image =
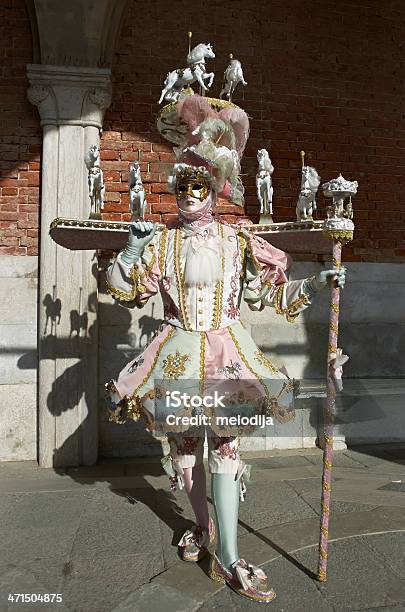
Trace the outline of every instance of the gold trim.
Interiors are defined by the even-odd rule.
[[[325,570],[319,570],[318,577],[318,581],[322,582],[326,582],[327,580],[327,575]]]
[[[145,287],[140,282],[140,274],[135,263],[131,268],[131,269],[129,274],[132,282],[132,288],[131,292],[126,292],[121,290],[114,287],[106,280],[106,288],[108,293],[112,295],[116,299],[126,302],[130,302],[134,301],[138,294],[145,292]]]
[[[59,227],[71,228],[70,227],[98,229],[107,229],[116,230],[116,229],[128,231],[131,223],[124,221],[113,221],[89,219],[73,219],[56,217],[50,224],[49,231]],[[157,224],[157,229],[160,231],[166,227],[162,224]]]
[[[339,306],[335,303],[331,303],[330,306],[333,311],[337,314],[339,313]]]
[[[337,242],[344,244],[353,240],[353,230],[349,230],[329,229],[327,228],[323,230],[326,237]]]
[[[227,327],[228,331],[231,337],[239,355],[242,360],[249,371],[255,376],[262,386],[265,392],[266,397],[270,405],[271,401],[269,391],[266,385],[264,384],[262,379],[258,373],[251,367],[242,351],[238,341],[234,333],[230,327]]]
[[[201,398],[204,392],[205,372],[205,332],[200,332],[200,360],[199,373],[200,377],[199,386],[199,391]]]
[[[183,375],[186,369],[186,362],[191,359],[191,354],[181,354],[177,348],[176,351],[177,352],[168,354],[166,358],[162,362],[164,377],[173,380],[178,380],[179,376]]]
[[[256,268],[261,272],[264,266],[260,263],[255,256],[253,250],[251,237],[249,236],[250,237],[246,238],[248,246],[250,250],[250,255]]]
[[[185,295],[184,280],[181,271],[181,231],[178,227],[175,231],[174,242],[174,260],[175,270],[179,299],[179,303],[184,326],[187,331],[191,331],[191,326],[188,318],[185,301]]]
[[[213,329],[219,329],[222,317],[223,294],[224,282],[225,258],[224,253],[222,249],[221,262],[222,279],[216,282],[214,301],[213,318],[212,325]],[[223,244],[224,234],[223,224],[217,223],[218,230]]]
[[[220,310],[219,302],[220,298],[220,293],[221,281],[217,281],[216,283],[214,297],[213,318],[212,327],[213,329],[217,329],[219,328]]]
[[[327,504],[323,503],[321,504],[322,510],[325,513],[329,513],[330,511],[329,506]]]
[[[243,278],[245,277],[246,269],[246,259],[245,259],[247,244],[246,239],[243,235],[242,232],[238,232],[237,235],[239,239],[240,258],[241,262],[241,270],[240,274]]]
[[[304,293],[285,308],[282,308],[281,304],[282,302],[284,288],[288,283],[283,283],[278,287],[274,301],[274,306],[277,314],[285,315],[288,322],[294,322],[300,313],[295,312],[300,306],[305,305],[310,305],[311,301],[310,297]]]
[[[242,225],[238,226],[238,230],[245,229],[254,235],[263,235],[271,233],[279,233],[304,232],[319,233],[324,231],[324,221],[320,220],[318,221],[301,223],[293,222],[274,223],[270,225],[250,224]],[[50,230],[60,227],[72,227],[98,229],[123,230],[128,231],[131,222],[123,221],[114,221],[87,219],[73,219],[56,217],[50,224]],[[157,223],[157,231],[163,231],[166,227],[163,223]]]
[[[136,387],[134,391],[130,397],[132,398],[136,398],[138,394],[138,390],[145,385],[148,381],[152,372],[156,365],[157,361],[164,346],[173,335],[175,331],[175,327],[171,327],[167,336],[163,340],[159,346],[157,350],[153,361],[150,368],[141,383]]]
[[[337,334],[338,332],[338,328],[336,324],[332,323],[330,323],[330,330]]]
[[[270,361],[259,348],[255,353],[255,359],[263,366],[267,368],[273,373],[277,373],[279,371],[278,370]]]
[[[159,250],[159,267],[162,278],[164,276],[165,268],[165,258],[166,254],[167,242],[169,232],[168,228],[165,228],[162,233],[160,241]]]
[[[152,251],[152,258],[150,263],[148,264],[142,262],[142,256],[141,259],[141,263],[144,267],[147,273],[151,272],[156,261],[156,250],[154,246],[155,245],[150,244],[146,247],[151,253]],[[142,271],[140,274],[141,278],[145,276],[145,272]]]

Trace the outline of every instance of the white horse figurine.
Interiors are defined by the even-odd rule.
[[[271,176],[274,170],[274,166],[273,166],[268,153],[266,149],[260,149],[257,154],[257,158],[259,165],[256,177],[256,184],[257,194],[260,204],[260,213],[264,215],[272,215],[273,213],[272,201],[273,197],[273,189]]]
[[[241,63],[239,60],[233,59],[233,55],[231,53],[229,57],[230,60],[226,69],[224,73],[223,83],[223,87],[220,93],[220,99],[225,94],[230,101],[237,85],[241,82],[245,87],[247,83],[244,79]]]
[[[146,206],[145,192],[141,177],[140,164],[137,160],[134,163],[130,164],[129,177],[130,210],[132,214],[133,220],[140,219],[144,219],[144,217]]]
[[[308,166],[302,166],[301,190],[298,199],[296,208],[297,220],[298,221],[312,220],[313,212],[317,209],[316,202],[316,195],[321,179],[314,167]]]
[[[204,92],[208,90],[212,85],[215,74],[206,72],[205,62],[205,58],[212,59],[216,57],[210,44],[201,43],[191,50],[187,57],[188,67],[183,69],[177,69],[168,73],[164,82],[164,86],[159,101],[160,105],[163,100],[170,101],[177,101],[182,90],[186,86],[188,86],[197,81]],[[208,80],[207,87],[204,82],[205,80]]]
[[[89,150],[84,159],[88,172],[88,184],[91,207],[90,218],[100,219],[101,217],[100,211],[104,208],[104,201],[105,187],[103,177],[103,172],[100,165],[100,148],[96,145],[92,145]]]

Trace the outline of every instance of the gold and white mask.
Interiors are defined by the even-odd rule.
[[[176,185],[175,191],[176,199],[180,200],[188,195],[193,197],[201,201],[203,201],[208,196],[209,187],[207,183],[200,180],[188,179],[179,181]]]

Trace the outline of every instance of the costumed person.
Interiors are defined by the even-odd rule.
[[[261,390],[266,413],[276,417],[292,410],[293,382],[272,364],[258,348],[240,320],[240,302],[245,299],[251,309],[260,311],[268,305],[292,322],[310,304],[314,294],[335,278],[341,287],[344,283],[344,270],[328,270],[306,279],[289,281],[286,273],[291,262],[286,254],[242,227],[223,223],[213,216],[219,194],[243,206],[243,190],[239,175],[239,164],[248,135],[248,118],[242,109],[229,109],[232,113],[219,116],[210,108],[203,112],[204,102],[197,96],[191,96],[179,106],[183,121],[189,125],[188,139],[169,178],[169,191],[175,194],[178,207],[178,227],[157,232],[153,222],[141,221],[131,223],[127,245],[113,261],[107,273],[108,290],[120,305],[142,307],[151,297],[160,292],[164,307],[164,321],[161,330],[141,355],[127,365],[106,387],[110,403],[110,420],[120,423],[144,416],[151,430],[155,423],[156,381],[198,381],[201,390],[212,381],[237,380],[254,384]],[[210,570],[211,578],[228,585],[243,597],[268,603],[276,596],[263,571],[240,557],[237,544],[237,532],[239,501],[245,490],[246,466],[239,454],[239,436],[208,428],[208,464],[212,479],[212,496],[216,529],[208,511],[203,453],[204,433],[194,428],[169,432],[170,453],[162,462],[174,485],[185,488],[196,518],[196,526],[184,534],[179,543],[183,561],[198,562],[205,556],[216,531],[217,543]]]

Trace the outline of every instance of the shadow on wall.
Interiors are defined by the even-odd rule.
[[[55,356],[62,366],[52,383],[52,387],[47,399],[48,411],[55,416],[60,416],[77,407],[82,399],[88,408],[86,416],[75,432],[70,435],[59,448],[54,450],[54,466],[61,465],[67,457],[76,455],[84,433],[94,421],[94,411],[105,413],[105,422],[107,417],[107,405],[99,402],[99,389],[95,394],[92,390],[94,386],[89,385],[86,374],[90,369],[90,360],[95,358],[94,351],[98,352],[98,320],[89,326],[89,320],[93,319],[98,307],[98,297],[96,291],[89,296],[86,311],[79,308],[64,314],[63,303],[54,290],[54,295],[46,294],[41,305],[45,313],[45,323],[40,348],[41,359],[55,361]],[[120,371],[132,358],[136,345],[140,347],[149,343],[157,332],[161,321],[153,316],[153,309],[151,315],[143,315],[139,320],[139,334],[135,335],[131,330],[131,315],[128,309],[122,308],[111,302],[111,304],[103,304],[104,314],[110,321],[119,315],[119,325],[113,327],[114,335],[108,347],[108,354],[101,355],[111,366],[108,377],[117,377]],[[131,422],[125,425],[127,436],[135,438],[141,436],[143,442],[161,447],[160,442],[147,432],[143,424]],[[35,369],[37,365],[37,351],[31,350],[22,355],[17,361],[19,369]],[[62,320],[68,316],[70,324],[69,335],[62,337],[58,336],[58,328]],[[123,427],[108,423],[109,428]],[[101,381],[102,386],[109,379]]]

